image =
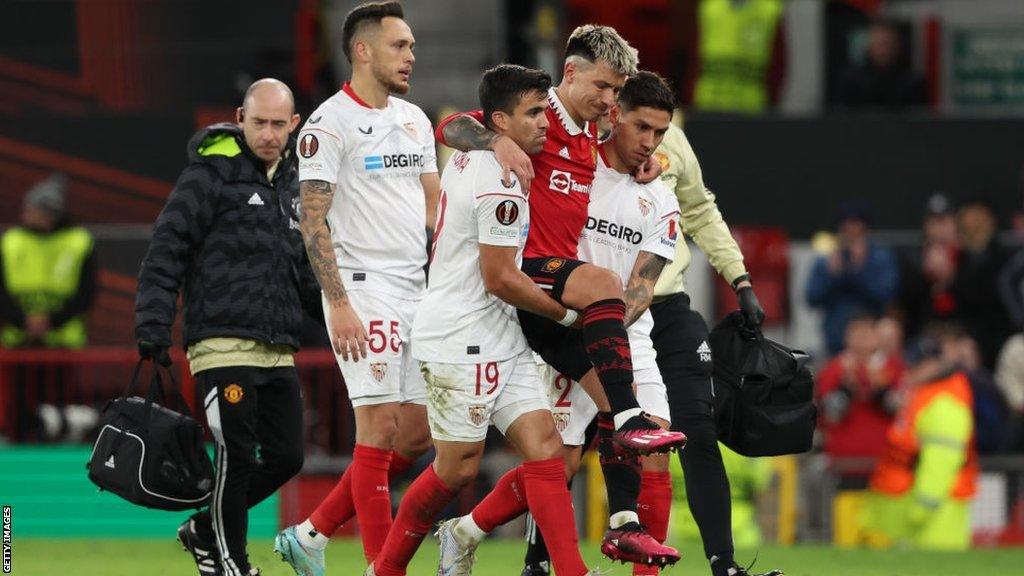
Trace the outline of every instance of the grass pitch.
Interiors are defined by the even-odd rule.
[[[820,546],[762,547],[754,571],[780,567],[789,576],[960,576],[980,574],[1020,574],[1024,561],[1024,549],[970,551],[966,553],[937,553],[933,552],[846,550]],[[185,576],[197,573],[189,555],[170,537],[166,540],[60,539],[17,538],[15,533],[13,544],[13,574],[22,576]],[[517,540],[493,540],[484,543],[478,552],[476,576],[519,576],[522,565],[523,544]],[[336,540],[329,546],[327,554],[327,575],[361,576],[364,566],[360,543],[352,540]],[[294,576],[293,572],[273,553],[271,540],[255,540],[248,544],[252,562],[262,570],[263,576]],[[669,576],[708,576],[710,572],[700,550],[692,545],[683,547],[683,561],[663,573]],[[436,572],[437,549],[436,540],[428,538],[409,568],[409,576],[433,576]],[[610,576],[623,576],[631,573],[629,568],[617,564],[613,567],[599,554],[596,545],[585,545],[584,550],[588,565],[610,570]],[[739,561],[753,559],[753,551],[744,551],[737,554]]]

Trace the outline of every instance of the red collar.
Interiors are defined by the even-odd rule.
[[[345,82],[343,86],[342,91],[350,97],[354,101],[361,106],[372,109],[373,107],[360,98],[351,87],[349,82]]]

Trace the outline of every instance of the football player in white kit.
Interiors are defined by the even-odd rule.
[[[637,399],[642,409],[655,421],[667,429],[670,417],[665,385],[658,369],[650,333],[653,323],[648,308],[652,300],[654,286],[666,262],[673,258],[677,237],[678,200],[658,181],[645,184],[636,182],[631,173],[652,155],[668,129],[675,101],[672,91],[659,76],[649,72],[641,72],[628,80],[618,95],[618,103],[609,114],[613,129],[610,139],[601,145],[588,208],[588,220],[580,239],[578,255],[581,260],[612,270],[625,279],[626,320],[633,360]],[[570,378],[543,365],[542,377],[549,392],[549,404],[566,448],[565,457],[570,471],[578,468],[586,428],[600,411],[588,391],[601,401],[603,411],[609,410],[598,382],[593,382],[586,391]],[[621,484],[608,489],[620,492],[633,508],[613,514],[611,526],[640,521],[635,508],[641,481],[636,460],[620,453],[605,453],[608,446],[601,445],[601,453],[606,477]],[[486,508],[493,492],[469,515],[458,520],[459,524],[471,519],[477,526],[484,524],[478,538],[508,518],[495,518]],[[668,455],[659,454],[643,457],[644,470],[668,472]],[[657,573],[658,567],[679,558],[659,557],[635,565],[636,573]],[[666,510],[670,508],[671,490],[661,490],[655,500]],[[586,359],[581,346],[575,346],[579,359],[566,359],[566,364],[586,367]],[[665,538],[664,529],[647,525],[648,532],[662,543]],[[605,538],[602,548],[616,544],[621,538]],[[640,494],[641,504],[649,504],[643,499],[648,494]]]
[[[444,171],[431,265],[431,282],[413,326],[414,351],[426,380],[429,423],[436,450],[435,461],[409,486],[383,549],[365,573],[374,576],[404,576],[408,564],[438,515],[464,486],[476,476],[488,426],[493,423],[522,454],[520,499],[528,500],[537,520],[553,542],[558,574],[579,576],[589,573],[578,551],[576,531],[561,453],[561,441],[544,397],[535,364],[517,319],[516,306],[570,325],[577,316],[547,294],[519,269],[529,224],[529,205],[524,191],[514,176],[504,181],[500,164],[490,150],[454,154]],[[484,73],[480,86],[480,101],[487,124],[529,152],[539,152],[546,140],[549,74],[515,65],[501,65]],[[472,551],[451,560],[466,573],[472,568]]]
[[[301,229],[312,266],[321,286],[328,331],[356,415],[356,440],[352,462],[334,489],[305,522],[280,532],[274,547],[301,576],[321,576],[324,571],[324,550],[332,532],[355,515],[358,521],[368,564],[379,553],[391,525],[390,477],[404,469],[429,448],[424,380],[410,354],[410,333],[415,311],[425,289],[427,229],[433,226],[440,186],[431,122],[419,107],[391,95],[408,92],[415,40],[398,2],[372,2],[358,6],[347,15],[343,29],[343,48],[353,68],[351,80],[310,115],[298,138]]]

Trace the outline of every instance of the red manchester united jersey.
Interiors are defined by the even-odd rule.
[[[582,128],[571,118],[552,88],[549,92],[549,107],[546,112],[549,122],[546,142],[542,151],[532,156],[535,175],[530,187],[529,202],[531,223],[523,256],[527,258],[546,257],[559,257],[576,260],[579,239],[587,219],[590,189],[596,169],[597,145],[596,126],[586,122]],[[443,128],[456,114],[447,118],[436,128],[437,141],[444,143]],[[482,123],[483,116],[480,110],[469,114]]]

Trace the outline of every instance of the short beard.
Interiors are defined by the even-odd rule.
[[[373,73],[376,80],[387,88],[389,94],[395,94],[404,95],[408,93],[409,89],[409,84],[398,84],[394,83],[390,80],[390,76],[387,72],[376,67],[373,68]]]
[[[403,95],[407,94],[410,88],[408,84],[399,84],[385,83],[389,93]]]

